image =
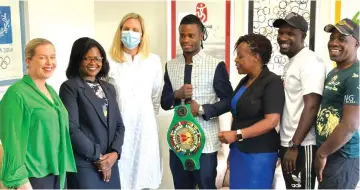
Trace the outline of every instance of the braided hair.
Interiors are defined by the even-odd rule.
[[[180,23],[180,25],[190,24],[194,24],[198,25],[199,28],[201,33],[203,33],[203,37],[200,42],[200,45],[203,50],[203,41],[205,41],[207,39],[208,35],[207,31],[205,27],[201,21],[198,17],[192,14],[191,14],[184,16]]]
[[[270,61],[272,53],[272,46],[270,40],[268,39],[263,35],[259,34],[251,33],[240,37],[235,44],[234,51],[238,48],[239,45],[244,42],[247,43],[249,48],[253,54],[258,54],[260,57],[263,65],[265,65]]]

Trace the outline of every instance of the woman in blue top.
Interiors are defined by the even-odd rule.
[[[246,75],[240,82],[234,92],[231,102],[231,111],[233,115],[233,119],[231,131],[224,131],[219,133],[219,140],[224,143],[230,144],[229,164],[231,173],[230,178],[230,189],[236,189],[245,188],[268,189],[272,188],[272,183],[277,160],[280,141],[279,136],[275,128],[279,123],[285,100],[284,95],[283,84],[280,77],[269,71],[266,65],[269,61],[271,57],[272,49],[271,43],[265,36],[258,34],[249,34],[239,38],[235,45],[237,56],[235,60],[238,73]]]

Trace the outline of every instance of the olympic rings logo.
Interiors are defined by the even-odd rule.
[[[8,56],[3,57],[5,58],[1,57],[0,58],[0,66],[2,69],[6,69],[11,62],[10,57]]]
[[[283,55],[278,55],[274,56],[274,63],[279,64],[285,64],[287,62],[287,58]]]

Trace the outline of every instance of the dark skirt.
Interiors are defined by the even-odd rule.
[[[236,145],[236,142],[230,145],[229,163],[230,165],[230,189],[271,189],[277,160],[278,160],[278,152],[262,153],[245,153],[240,151]]]
[[[103,181],[103,177],[102,173],[98,171],[95,167],[81,167],[77,166],[77,173],[68,173],[67,176],[67,188],[70,189],[121,189],[119,171],[117,162],[115,162],[112,168],[111,177],[109,182],[107,182]]]

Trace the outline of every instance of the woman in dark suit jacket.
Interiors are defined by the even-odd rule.
[[[106,54],[102,46],[96,41],[90,38],[83,37],[75,41],[72,48],[69,64],[66,73],[68,80],[61,85],[60,92],[60,96],[69,113],[70,127],[70,133],[77,169],[77,174],[67,174],[67,182],[68,188],[83,189],[120,189],[120,181],[117,161],[120,157],[124,136],[124,130],[125,130],[116,100],[116,95],[114,87],[101,79],[107,77],[109,70],[109,64],[106,58]]]
[[[285,100],[284,95],[283,84],[280,77],[269,71],[266,65],[270,59],[272,51],[271,43],[265,36],[258,34],[249,34],[239,38],[235,47],[237,54],[235,61],[239,74],[247,74],[240,82],[234,92],[230,107],[233,115],[233,119],[231,131],[224,131],[219,133],[219,140],[230,145],[229,163],[230,165],[230,189],[240,189],[244,188],[249,189],[271,189],[278,155],[278,151],[280,144],[279,136],[275,128],[279,123]]]

